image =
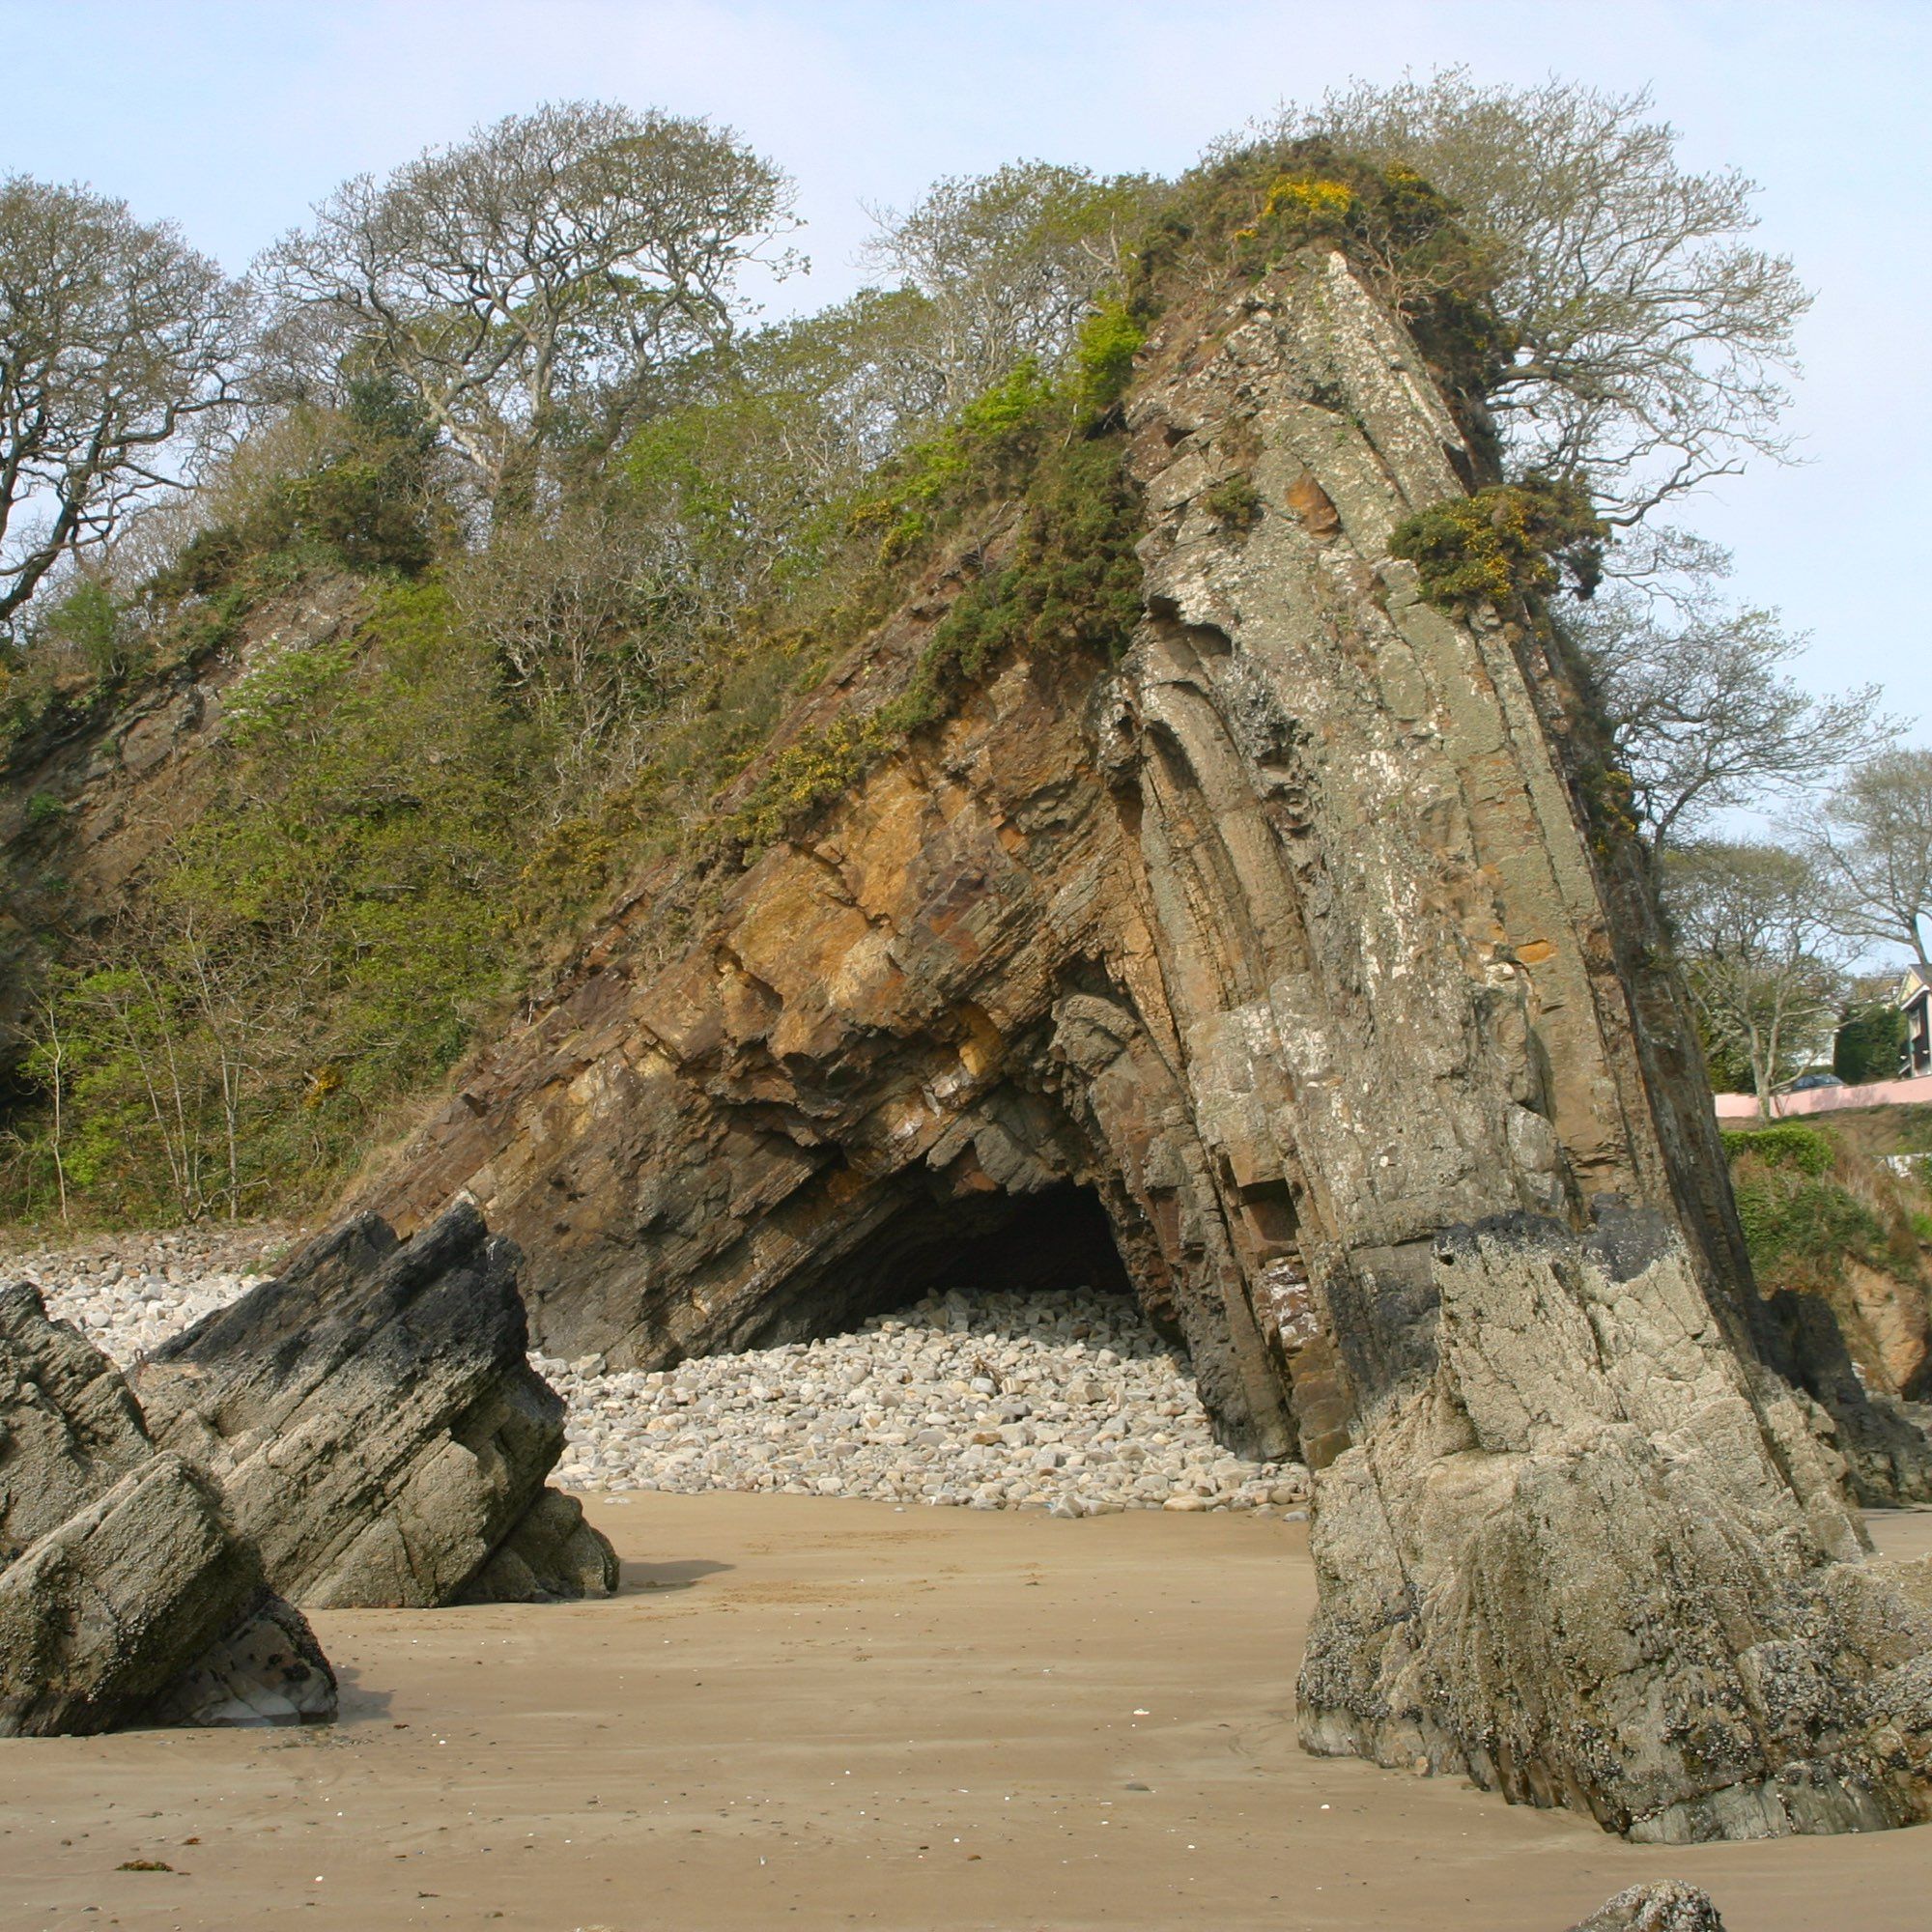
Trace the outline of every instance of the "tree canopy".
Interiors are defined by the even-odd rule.
[[[233,406],[232,364],[242,308],[238,293],[213,263],[188,248],[171,224],[143,224],[120,202],[81,187],[50,185],[18,175],[0,180],[0,638],[60,563],[106,545],[131,509],[180,480],[168,455],[186,427]]]
[[[428,151],[383,181],[357,176],[321,205],[310,227],[287,235],[257,266],[275,309],[270,363],[310,384],[328,384],[342,372],[376,371],[404,384],[428,419],[465,460],[486,497],[534,493],[542,456],[600,420],[653,369],[724,340],[745,308],[740,273],[755,258],[785,265],[772,250],[790,223],[791,184],[732,135],[702,121],[594,102],[564,102],[507,117],[452,147]]]
[[[1854,768],[1810,825],[1809,850],[1830,892],[1832,918],[1838,931],[1854,941],[1908,947],[1919,968],[1932,978],[1932,961],[1926,951],[1926,926],[1932,920],[1932,751],[1893,748]]]
[[[1811,300],[1788,259],[1749,245],[1755,185],[1736,169],[1695,172],[1679,159],[1677,130],[1657,116],[1648,90],[1620,94],[1555,77],[1531,87],[1479,83],[1461,66],[1388,86],[1359,81],[1284,115],[1278,131],[1325,137],[1347,152],[1413,169],[1459,204],[1463,222],[1490,255],[1495,302],[1515,335],[1514,353],[1489,399],[1519,469],[1591,479],[1608,520],[1625,525],[1739,465],[1750,453],[1784,456],[1789,443],[1777,425],[1796,362],[1795,330]]]
[[[1723,810],[1785,804],[1815,789],[1847,762],[1879,751],[1897,726],[1880,712],[1881,690],[1871,685],[1832,696],[1816,696],[1795,682],[1786,668],[1804,656],[1808,640],[1784,630],[1776,611],[1729,607],[1705,594],[1686,606],[1627,589],[1606,592],[1565,612],[1564,627],[1588,667],[1618,760],[1631,779],[1634,815],[1653,852],[1696,837]]]
[[[1846,983],[1815,870],[1802,853],[1763,841],[1704,840],[1670,855],[1664,869],[1665,891],[1688,986],[1710,1050],[1736,1055],[1747,1066],[1762,1108],[1776,1087],[1829,1052]]]

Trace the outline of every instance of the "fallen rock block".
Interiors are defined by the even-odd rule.
[[[374,1214],[352,1219],[312,1244],[282,1273],[164,1345],[132,1378],[155,1438],[199,1469],[219,1489],[229,1520],[259,1554],[270,1587],[307,1607],[430,1606],[465,1600],[585,1595],[614,1586],[614,1556],[568,1500],[545,1490],[545,1478],[562,1452],[564,1404],[528,1364],[526,1320],[517,1285],[518,1249],[488,1232],[476,1208],[462,1202],[407,1244]]]
[[[1569,1932],[1723,1932],[1722,1920],[1708,1894],[1700,1889],[1677,1880],[1641,1883],[1615,1895],[1591,1917],[1571,1928]]]
[[[255,1614],[206,1652],[157,1703],[155,1721],[186,1726],[274,1726],[312,1721],[335,1716],[332,1673],[304,1617],[281,1600],[270,1595]]]
[[[461,1594],[462,1602],[516,1602],[611,1594],[618,1584],[618,1564],[611,1543],[585,1520],[580,1502],[562,1492],[546,1489]]]
[[[177,1455],[156,1451],[121,1376],[75,1330],[47,1321],[38,1291],[23,1285],[0,1293],[0,1736],[95,1732],[147,1722],[307,1722],[335,1715],[334,1677],[302,1618],[266,1589],[254,1551],[233,1533],[210,1486]],[[194,1688],[203,1681],[228,1684],[228,1694],[215,1701]]]

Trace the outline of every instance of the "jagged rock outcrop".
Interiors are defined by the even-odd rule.
[[[1615,1895],[1588,1918],[1572,1927],[1570,1932],[1724,1932],[1723,1921],[1706,1891],[1680,1881],[1653,1881],[1634,1886]]]
[[[1189,1343],[1204,1397],[1232,1442],[1314,1464],[1322,1597],[1300,1699],[1311,1745],[1471,1774],[1518,1798],[1580,1806],[1616,1828],[1662,1836],[1894,1824],[1917,1812],[1925,1768],[1909,1653],[1929,1638],[1909,1603],[1868,1570],[1822,1412],[1765,1369],[1779,1342],[1751,1289],[1693,1037],[1632,857],[1593,825],[1565,682],[1524,609],[1444,615],[1389,548],[1402,519],[1480,480],[1481,459],[1412,344],[1337,255],[1312,250],[1259,283],[1165,317],[1128,402],[1129,463],[1145,502],[1145,613],[1117,665],[1040,648],[1000,664],[944,723],[883,754],[839,803],[733,873],[645,879],[535,1020],[489,1053],[370,1196],[382,1212],[419,1225],[462,1188],[527,1250],[537,1332],[549,1347],[644,1366],[839,1327],[940,1281],[1120,1272]],[[797,711],[773,756],[902,691],[950,597],[1013,553],[997,521]]]
[[[1887,1328],[1910,1330],[1920,1293],[1908,1283],[1873,1276],[1863,1285],[1869,1311],[1834,1309],[1832,1299],[1818,1293],[1782,1290],[1766,1297],[1761,1314],[1775,1340],[1772,1358],[1832,1415],[1856,1498],[1863,1505],[1876,1507],[1932,1503],[1932,1406],[1906,1395],[1919,1383],[1889,1375],[1887,1362],[1872,1343],[1873,1316],[1882,1317]],[[1852,1263],[1847,1273],[1871,1275]]]
[[[461,1203],[407,1244],[373,1215],[351,1220],[309,1246],[282,1273],[157,1350],[132,1378],[156,1439],[217,1485],[229,1519],[258,1552],[270,1582],[288,1599],[311,1607],[437,1605],[460,1599],[574,1597],[615,1587],[615,1556],[572,1500],[543,1488],[563,1445],[563,1403],[530,1367],[514,1246],[489,1234],[473,1205]]]
[[[48,1321],[37,1290],[21,1284],[0,1293],[0,1736],[89,1732],[145,1723],[278,1723],[326,1719],[335,1713],[335,1681],[302,1617],[268,1591],[255,1552],[226,1522],[216,1494],[179,1456],[156,1450],[121,1375],[71,1326]]]
[[[1674,1232],[1656,1214],[1605,1208],[1587,1239],[1551,1221],[1517,1214],[1441,1236],[1433,1259],[1438,1310],[1434,1372],[1404,1388],[1327,1473],[1313,1539],[1322,1604],[1300,1678],[1301,1735],[1311,1748],[1462,1771],[1518,1800],[1573,1804],[1634,1837],[1671,1842],[1885,1827],[1921,1815],[1924,1749],[1893,1766],[1878,1711],[1912,1702],[1914,1661],[1932,1656],[1932,1619],[1870,1567],[1798,1399],[1728,1346]]]

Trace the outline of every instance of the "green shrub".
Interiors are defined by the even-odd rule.
[[[1728,1158],[1751,1154],[1768,1166],[1792,1170],[1813,1178],[1825,1174],[1833,1165],[1836,1151],[1832,1138],[1826,1132],[1790,1122],[1755,1129],[1724,1130],[1720,1136]]]
[[[1142,611],[1142,572],[1134,547],[1141,528],[1137,499],[1125,469],[1123,440],[1117,434],[1080,434],[1077,424],[1088,418],[1084,385],[1077,382],[1034,397],[1024,412],[1000,406],[1000,417],[1009,433],[1024,426],[1039,447],[1026,487],[1020,530],[1009,561],[964,591],[934,629],[904,690],[862,721],[845,720],[779,755],[748,800],[718,831],[727,844],[754,851],[852,787],[882,752],[951,716],[960,697],[996,663],[1018,651],[1088,651],[1108,662],[1123,655]],[[979,472],[968,464],[953,480],[961,495],[977,491]],[[1006,459],[1000,448],[981,441],[979,462],[997,465]]]
[[[1406,518],[1391,536],[1390,553],[1417,565],[1424,599],[1440,609],[1462,614],[1486,602],[1501,611],[1520,596],[1554,589],[1567,578],[1580,595],[1590,595],[1601,576],[1603,547],[1608,534],[1583,487],[1573,481],[1531,476],[1520,484],[1496,486],[1436,504]]]
[[[1121,399],[1132,379],[1134,358],[1146,339],[1146,331],[1122,301],[1105,304],[1086,319],[1078,332],[1072,354],[1081,404],[1090,414],[1097,417]]]
[[[1223,528],[1241,534],[1251,531],[1261,520],[1264,507],[1261,497],[1250,477],[1238,472],[1224,479],[1205,492],[1201,499],[1203,507]]]
[[[1838,1280],[1848,1255],[1887,1271],[1894,1264],[1884,1225],[1876,1213],[1835,1181],[1792,1171],[1745,1164],[1733,1176],[1734,1194],[1748,1250],[1761,1287],[1827,1285]]]
[[[1256,277],[1309,244],[1338,248],[1393,302],[1454,398],[1473,400],[1486,394],[1508,365],[1516,341],[1492,302],[1498,264],[1461,229],[1458,206],[1409,168],[1374,166],[1338,151],[1323,139],[1265,143],[1217,154],[1179,182],[1138,249],[1130,301],[1137,314],[1157,310],[1171,291],[1226,270]],[[1471,412],[1466,428],[1485,445],[1492,440],[1480,412]]]

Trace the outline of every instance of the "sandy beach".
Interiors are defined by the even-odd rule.
[[[1304,1526],[1247,1517],[1144,1513],[1086,1519],[724,1493],[587,1500],[626,1563],[620,1596],[589,1605],[321,1613],[314,1622],[343,1679],[343,1722],[308,1732],[160,1732],[0,1745],[0,1927],[14,1928],[503,1927],[503,1932],[865,1926],[922,1932],[973,1928],[1425,1928],[1430,1932],[1559,1932],[1620,1888],[1647,1876],[1680,1875],[1709,1889],[1733,1932],[1814,1932],[1854,1919],[1863,1932],[1918,1932],[1932,1884],[1932,1831],[1674,1849],[1629,1847],[1572,1816],[1513,1808],[1467,1786],[1307,1757],[1294,1745],[1291,1688],[1314,1592]],[[1875,1520],[1882,1548],[1932,1549],[1932,1513]]]

